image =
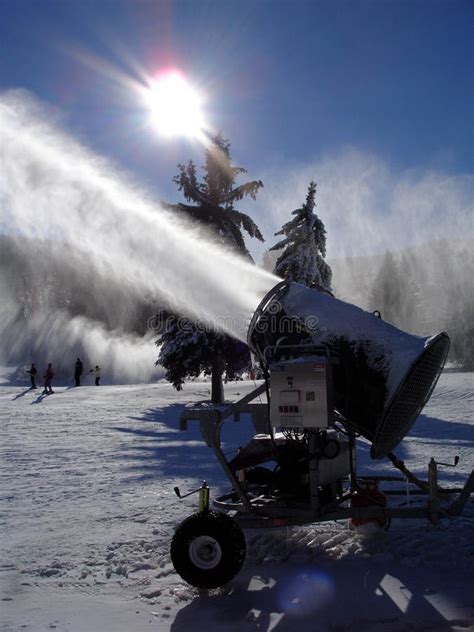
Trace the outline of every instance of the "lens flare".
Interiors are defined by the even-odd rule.
[[[297,616],[306,616],[320,612],[323,608],[331,603],[335,595],[335,585],[333,579],[327,574],[320,570],[312,568],[300,570],[296,574],[282,582],[278,595],[278,605],[280,610],[288,615]]]
[[[203,99],[197,90],[191,85],[180,71],[171,70],[160,73],[150,84],[148,89],[145,93],[145,98],[151,114],[152,123],[159,133],[165,136],[185,136],[191,138],[199,138],[203,133],[205,122],[202,110]]]

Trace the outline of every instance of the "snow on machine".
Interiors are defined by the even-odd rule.
[[[202,588],[216,588],[226,583],[238,573],[245,559],[246,545],[242,528],[281,527],[349,518],[354,526],[369,523],[388,528],[391,518],[426,518],[435,523],[444,515],[459,516],[474,488],[474,470],[462,489],[443,488],[438,483],[438,465],[449,466],[430,459],[427,480],[418,479],[392,452],[407,434],[432,393],[444,365],[449,347],[449,337],[445,332],[426,338],[406,333],[383,321],[377,313],[373,314],[337,299],[322,289],[311,289],[297,283],[283,281],[275,286],[263,299],[254,314],[248,330],[248,344],[264,375],[263,383],[237,402],[227,406],[200,406],[184,409],[179,426],[185,431],[190,420],[198,420],[205,443],[212,448],[231,485],[230,491],[214,500],[210,510],[208,485],[204,482],[194,493],[199,493],[199,510],[178,526],[171,543],[171,559],[178,574],[190,584]],[[221,427],[228,418],[238,422],[242,414],[251,415],[255,436],[229,460],[224,454],[221,444]],[[388,458],[402,476],[358,476],[356,458],[357,436],[369,441],[372,459]],[[397,506],[394,499],[406,494],[406,484],[412,485],[411,499],[425,496],[426,502]],[[267,402],[257,403],[253,401],[265,393]]]

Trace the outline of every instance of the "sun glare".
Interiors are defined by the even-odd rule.
[[[166,136],[185,136],[191,138],[198,138],[203,135],[205,124],[202,108],[202,98],[179,71],[169,71],[162,74],[151,83],[146,93],[146,98],[151,114],[152,123],[158,132]]]

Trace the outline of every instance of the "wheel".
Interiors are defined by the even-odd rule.
[[[194,514],[183,521],[174,534],[171,544],[171,559],[177,573],[188,583],[199,588],[216,588],[223,585],[235,577],[240,570],[245,559],[246,547],[245,538],[242,531],[235,521],[226,515],[212,512]]]

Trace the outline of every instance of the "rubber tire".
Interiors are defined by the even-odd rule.
[[[174,534],[171,544],[171,559],[177,573],[188,583],[196,587],[210,589],[222,586],[235,577],[242,567],[246,553],[246,544],[244,535],[241,529],[233,519],[224,514],[212,512],[194,514],[183,521]],[[209,536],[217,541],[221,549],[221,556],[219,561],[213,568],[203,569],[195,565],[190,556],[190,548],[192,541],[201,536]]]

